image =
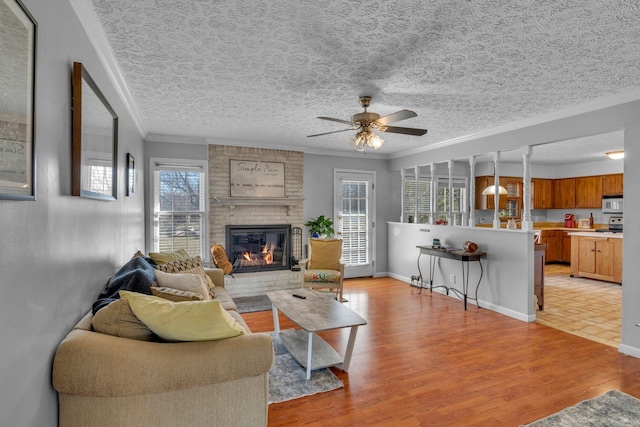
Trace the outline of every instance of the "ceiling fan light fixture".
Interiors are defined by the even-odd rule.
[[[368,147],[372,148],[375,150],[379,149],[384,143],[384,140],[370,130],[361,130],[355,135],[351,138],[351,142],[354,144],[354,148],[358,151],[364,151]]]
[[[624,158],[624,150],[618,150],[614,151],[606,152],[606,154],[609,158],[617,160],[620,159]]]

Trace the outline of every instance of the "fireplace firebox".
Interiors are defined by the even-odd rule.
[[[234,273],[274,270],[290,270],[291,234],[291,225],[285,224],[283,225],[226,225],[226,241],[227,255],[230,261],[234,266]]]

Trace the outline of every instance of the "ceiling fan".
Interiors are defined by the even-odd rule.
[[[380,148],[385,141],[372,131],[375,130],[384,132],[404,134],[408,135],[421,136],[427,133],[426,129],[409,128],[405,127],[389,126],[390,123],[408,119],[417,116],[415,112],[404,109],[394,113],[382,117],[376,113],[367,111],[371,103],[371,97],[363,95],[360,99],[360,104],[364,108],[364,112],[355,114],[351,117],[351,121],[327,117],[318,117],[319,119],[338,122],[350,125],[350,128],[341,130],[311,135],[307,137],[313,137],[354,130],[359,130],[351,139],[357,151],[365,151],[366,147],[370,147],[376,150]]]

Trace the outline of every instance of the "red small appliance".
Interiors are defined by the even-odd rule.
[[[576,226],[575,215],[573,214],[565,214],[564,227],[565,228],[575,228]]]

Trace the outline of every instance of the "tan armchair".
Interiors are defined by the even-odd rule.
[[[319,239],[311,238],[309,241],[309,249],[308,259],[300,261],[304,268],[303,276],[304,280],[303,286],[317,290],[321,292],[328,292],[334,294],[339,302],[342,302],[343,290],[344,265],[341,261],[342,253],[342,239]]]

